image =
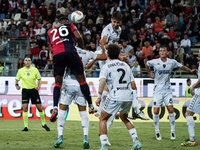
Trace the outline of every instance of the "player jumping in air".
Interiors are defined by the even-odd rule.
[[[54,111],[51,118],[50,119],[51,122],[55,122],[58,113],[58,109],[57,109],[60,96],[60,91],[62,84],[64,72],[65,68],[68,67],[70,68],[72,74],[74,74],[78,82],[79,82],[80,88],[89,105],[89,113],[91,114],[97,111],[95,109],[93,106],[88,84],[86,82],[84,74],[84,70],[81,59],[79,57],[73,44],[73,38],[75,37],[76,40],[79,46],[83,49],[85,48],[83,40],[77,29],[74,25],[75,24],[67,23],[67,17],[63,17],[59,19],[59,21],[61,25],[50,29],[48,32],[49,39],[52,46],[53,56],[54,69],[55,85],[53,92],[54,110]]]
[[[171,72],[176,68],[180,68],[190,72],[194,72],[196,70],[192,70],[185,66],[184,66],[176,61],[177,60],[167,58],[168,54],[168,51],[166,47],[162,46],[161,47],[159,53],[160,57],[159,59],[155,59],[147,61],[146,66],[147,71],[150,77],[150,78],[154,79],[154,90],[153,96],[154,112],[153,117],[155,129],[156,137],[157,140],[161,140],[162,138],[159,129],[159,110],[163,103],[164,102],[166,106],[169,113],[169,119],[171,127],[171,140],[175,140],[176,136],[175,135],[175,118],[173,104],[173,100],[171,87],[170,78]],[[155,76],[152,76],[151,72],[149,67],[153,67],[155,72]]]

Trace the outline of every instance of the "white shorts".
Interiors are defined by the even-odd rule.
[[[59,102],[60,103],[64,105],[70,105],[73,99],[74,99],[74,104],[77,104],[81,106],[86,106],[86,101],[81,91],[80,86],[72,85],[68,85],[67,87],[62,89],[61,92],[61,94]]]
[[[195,94],[191,100],[189,105],[187,109],[189,111],[200,115],[200,95]]]
[[[103,105],[103,109],[106,113],[111,114],[115,114],[119,111],[124,114],[128,114],[130,111],[132,105],[132,101],[114,101],[108,98],[107,99],[104,106]]]
[[[173,100],[172,93],[160,93],[154,92],[153,95],[153,100],[154,104],[153,102],[153,107],[161,107],[163,104],[164,101],[166,107],[167,106],[173,105]]]

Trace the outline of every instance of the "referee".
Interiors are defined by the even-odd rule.
[[[16,79],[15,84],[17,90],[19,90],[21,88],[18,83],[19,80],[22,79],[22,99],[23,111],[24,129],[21,131],[28,131],[28,107],[29,99],[31,98],[32,105],[33,104],[35,104],[37,109],[38,109],[42,124],[42,127],[45,128],[46,131],[50,131],[50,128],[46,125],[45,121],[45,117],[43,109],[41,103],[40,97],[38,91],[40,89],[41,83],[41,77],[39,72],[37,68],[31,66],[32,60],[31,62],[31,58],[27,56],[26,58],[25,56],[24,62],[25,66],[22,68],[18,70]],[[38,86],[36,83],[36,78],[38,81]]]

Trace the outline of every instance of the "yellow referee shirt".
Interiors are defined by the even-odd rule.
[[[18,82],[21,78],[22,80],[22,88],[25,89],[32,89],[37,87],[36,80],[36,79],[40,80],[41,78],[40,74],[37,68],[30,66],[30,68],[28,69],[25,67],[22,68],[18,70],[16,79]]]

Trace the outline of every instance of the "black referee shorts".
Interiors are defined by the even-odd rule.
[[[32,104],[41,104],[41,100],[38,92],[35,88],[33,89],[22,89],[22,104],[29,103],[29,99],[31,99]]]

